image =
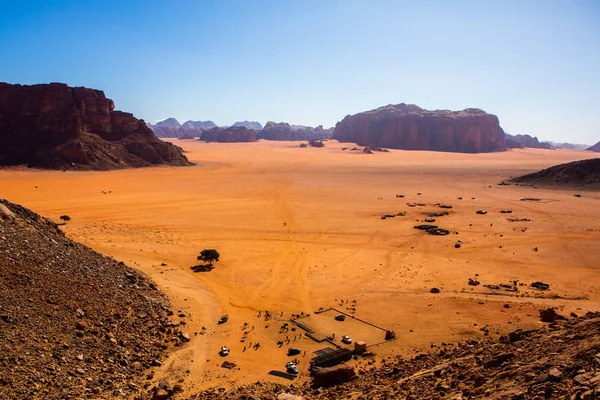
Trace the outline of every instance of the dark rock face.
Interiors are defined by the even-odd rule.
[[[316,387],[329,387],[337,385],[351,381],[357,378],[357,376],[353,367],[346,365],[339,365],[332,367],[319,369],[316,373],[313,379],[313,385]]]
[[[530,148],[551,149],[555,149],[550,143],[544,142],[540,142],[537,137],[533,137],[529,135],[515,135],[505,134],[505,144],[506,148]]]
[[[496,116],[477,109],[472,108],[459,111],[438,110],[434,111],[425,110],[415,105],[402,104],[391,105],[354,115],[346,116],[342,121],[337,123],[332,137],[341,142],[353,142],[363,146],[371,146],[411,150],[426,150],[471,153],[500,151],[505,149],[504,140],[504,133]]]
[[[132,114],[114,110],[114,102],[106,97],[103,92],[82,87],[70,87],[65,84],[56,83],[27,86],[0,83],[0,165],[19,165],[24,164],[34,167],[61,169],[95,169],[100,170],[133,167],[143,167],[157,164],[186,165],[191,164],[177,147],[158,139],[142,120],[135,118]]]
[[[600,158],[572,162],[559,165],[542,170],[538,172],[514,178],[510,182],[533,185],[579,188],[590,189],[600,189]]]
[[[208,142],[219,142],[223,143],[240,142],[255,142],[257,139],[256,131],[238,126],[231,126],[233,127],[223,128],[217,127],[202,133],[200,140]]]
[[[586,150],[596,152],[600,152],[600,142],[597,143],[593,146],[590,147]]]
[[[292,141],[309,140],[317,140],[330,139],[333,133],[331,129],[325,129],[320,125],[315,128],[296,125],[291,125],[287,123],[276,123],[270,120],[258,134],[258,139]]]
[[[263,129],[263,125],[258,122],[254,121],[250,121],[244,120],[246,121],[241,121],[235,122],[232,126],[236,127],[241,126],[254,130],[259,131]]]

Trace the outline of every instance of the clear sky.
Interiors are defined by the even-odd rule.
[[[458,109],[476,107],[497,115],[508,133],[529,133],[542,139],[592,144],[600,140],[600,1],[504,0],[459,1],[343,0],[216,0],[212,1],[142,0],[110,1],[0,0],[0,81],[25,84],[60,82],[104,90],[120,109],[152,122],[172,116],[180,120],[212,120],[226,126],[238,120],[285,121],[294,124],[331,126],[347,115],[389,104],[412,103],[428,109]]]

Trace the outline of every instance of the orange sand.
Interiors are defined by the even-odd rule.
[[[563,313],[597,310],[600,298],[600,192],[584,192],[581,199],[567,191],[495,185],[506,178],[568,161],[594,157],[593,153],[556,150],[513,150],[502,153],[469,155],[445,153],[395,151],[365,155],[340,150],[348,145],[330,141],[322,149],[300,148],[294,142],[267,142],[228,144],[176,141],[198,165],[186,168],[155,168],[106,172],[57,172],[17,169],[0,171],[0,195],[57,221],[63,213],[73,218],[63,229],[70,237],[147,273],[169,296],[175,307],[189,315],[183,328],[192,335],[192,341],[175,351],[155,376],[176,380],[182,377],[189,388],[283,379],[268,375],[270,369],[283,370],[287,347],[300,347],[308,353],[299,355],[301,375],[305,377],[310,353],[325,346],[304,337],[280,348],[276,343],[302,331],[279,334],[280,321],[257,318],[258,310],[271,310],[276,318],[288,319],[292,313],[313,313],[321,307],[335,307],[349,313],[355,299],[355,316],[398,333],[398,339],[370,348],[381,356],[428,351],[431,343],[454,342],[484,335],[480,328],[489,324],[490,335],[539,325],[536,311],[543,306],[561,307]],[[337,342],[346,333],[356,340],[383,341],[384,332],[354,321],[336,323],[331,312],[307,318],[306,323],[323,334],[332,329]],[[438,238],[412,228],[425,218],[422,211],[441,211],[434,203],[452,204],[451,215],[437,218],[437,225],[460,233]],[[487,289],[482,285],[514,281],[529,283],[538,279],[551,284],[551,291],[543,293],[521,286],[521,296]],[[194,273],[190,268],[203,248],[217,248],[222,257],[213,271]],[[233,349],[227,360],[238,362],[239,371],[220,368],[223,359],[216,353],[223,344]],[[405,211],[407,216],[381,220],[381,214]],[[479,273],[482,286],[467,286],[467,279]],[[255,327],[241,343],[244,322]],[[226,325],[215,324],[222,313],[231,316]],[[509,222],[506,217],[531,218],[532,222]],[[250,343],[260,342],[260,349],[242,351]],[[521,202],[520,197],[539,197],[541,202]],[[426,207],[407,207],[408,202],[427,203]],[[440,294],[428,293],[433,286],[442,289]],[[458,238],[463,241],[462,249],[453,248]],[[498,213],[505,208],[513,209],[512,215]],[[474,213],[481,208],[488,211],[487,216]],[[207,333],[193,335],[204,326]]]

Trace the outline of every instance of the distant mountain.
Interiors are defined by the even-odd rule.
[[[548,141],[546,143],[550,144],[552,147],[562,149],[572,150],[579,151],[588,149],[590,146],[586,144],[579,144],[563,143]]]
[[[600,142],[599,142],[594,145],[588,148],[587,150],[590,151],[596,152],[600,152]]]
[[[258,139],[294,141],[331,139],[333,133],[333,129],[324,129],[321,124],[315,128],[298,125],[291,125],[287,123],[277,123],[270,120],[258,134]]]
[[[217,127],[203,132],[199,140],[210,142],[220,142],[224,143],[239,142],[255,142],[257,139],[256,130],[249,129],[243,126],[232,126],[227,128]]]
[[[258,122],[254,121],[250,121],[244,120],[246,121],[240,121],[236,122],[231,126],[238,127],[246,127],[246,128],[254,130],[259,131],[263,129],[263,126]]]
[[[181,124],[174,118],[169,118],[162,121],[156,123],[155,126],[160,127],[170,128],[174,128],[176,129],[181,127]]]
[[[523,135],[519,134],[515,135],[511,135],[505,132],[505,144],[506,148],[521,148],[525,147],[528,148],[551,149],[555,148],[550,144],[546,142],[540,142],[537,137],[533,137],[527,134]]]
[[[200,137],[203,131],[217,127],[215,123],[211,121],[187,121],[182,125],[174,118],[169,118],[153,125],[151,124],[147,124],[150,129],[154,132],[157,137],[164,138]]]
[[[186,129],[199,129],[204,130],[211,129],[217,127],[217,125],[212,121],[195,121],[187,120],[181,127],[181,128]]]

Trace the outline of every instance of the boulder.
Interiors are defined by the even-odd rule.
[[[27,165],[33,167],[59,169],[90,169],[101,170],[134,167],[142,167],[159,164],[182,165],[190,165],[189,161],[175,145],[159,140],[142,120],[135,118],[132,114],[114,110],[114,102],[106,97],[102,91],[79,87],[70,87],[65,84],[57,83],[34,85],[29,86],[0,83],[0,165]]]
[[[325,368],[319,369],[316,373],[313,379],[313,385],[316,387],[329,387],[348,382],[357,378],[356,374],[353,367],[345,365],[340,365],[335,367]]]
[[[469,153],[488,152],[504,150],[504,132],[499,124],[498,118],[479,109],[472,108],[459,111],[437,110],[433,111],[425,110],[415,105],[402,104],[390,105],[354,115],[348,115],[342,121],[337,123],[332,137],[341,142],[353,142],[361,145],[410,150],[425,150]]]

